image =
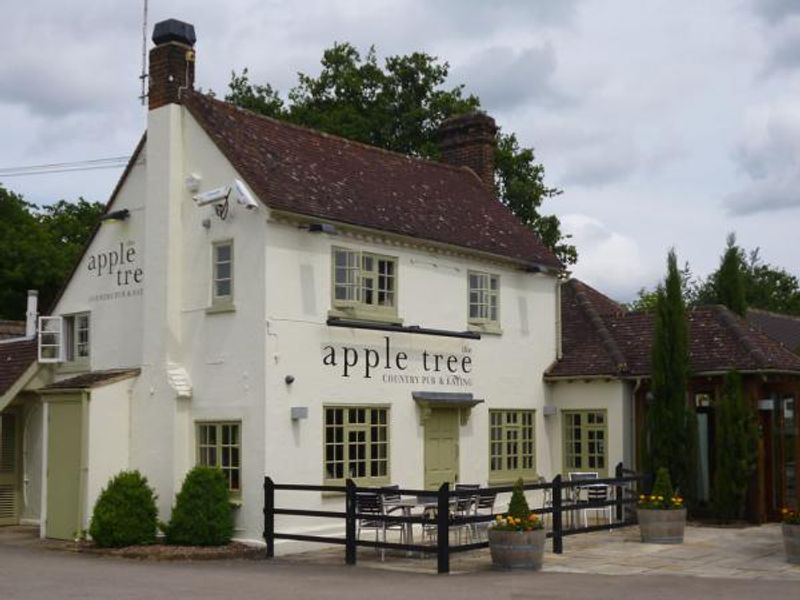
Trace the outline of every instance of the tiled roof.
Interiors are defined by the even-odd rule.
[[[746,314],[747,321],[758,328],[764,333],[783,344],[788,349],[800,355],[800,317],[772,312],[756,309],[749,309]]]
[[[605,296],[588,293],[585,284],[571,280],[562,287],[562,358],[551,366],[545,375],[545,379],[592,377],[648,377],[651,373],[651,357],[654,329],[654,314],[639,312],[612,312]],[[715,373],[731,370],[768,372],[773,371],[800,374],[800,358],[761,331],[723,306],[715,305],[694,308],[688,312],[690,369],[694,373]]]
[[[495,198],[472,171],[384,150],[258,115],[196,92],[187,92],[183,98],[184,105],[261,200],[270,208],[466,248],[560,270],[563,266],[531,230],[522,225],[514,215]]]
[[[132,377],[138,376],[140,369],[118,369],[95,371],[89,372],[46,385],[44,389],[52,390],[69,389],[87,389],[109,384]]]
[[[26,325],[25,321],[0,320],[0,340],[5,339],[9,339],[19,337],[23,337],[25,334]]]
[[[4,394],[37,359],[37,341],[34,339],[24,340],[12,342],[8,342],[0,344],[0,395]]]

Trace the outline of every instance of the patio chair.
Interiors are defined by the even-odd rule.
[[[481,490],[476,497],[474,512],[475,515],[494,515],[494,506],[497,494],[488,490]],[[473,523],[473,531],[476,538],[481,539],[479,534],[481,529],[486,532],[491,524],[488,520],[487,522],[477,522]]]
[[[569,472],[568,476],[570,481],[591,481],[599,478],[599,472]],[[584,528],[588,526],[587,515],[584,508],[578,508],[570,512],[570,521],[573,525],[575,520],[574,515],[575,510],[577,510],[579,519],[583,524]],[[571,500],[576,506],[587,502],[581,498],[581,486],[576,486],[571,488]]]
[[[379,517],[385,515],[381,493],[370,491],[368,492],[358,492],[356,495],[356,513],[363,515],[367,515],[357,519],[357,527],[356,538],[361,539],[361,530],[375,530],[375,542],[380,541],[381,533],[383,542],[387,541],[386,531],[390,529],[398,529],[401,533],[401,541],[403,537],[404,528],[402,523],[388,523]],[[385,557],[385,548],[380,548],[381,562]]]
[[[541,509],[552,509],[553,505],[552,488],[545,488],[541,490],[542,494],[542,502]],[[541,518],[544,525],[549,517],[551,524],[552,522],[552,513],[542,513]],[[539,484],[547,484],[548,480],[544,476],[540,476],[537,482]]]
[[[588,504],[605,502],[610,499],[610,486],[603,484],[595,484],[586,487],[587,499]],[[602,514],[606,518],[608,523],[611,524],[613,517],[613,506],[608,506],[596,507],[588,506],[581,510],[585,513],[592,512],[596,514]],[[597,515],[595,518],[597,522]],[[588,523],[588,514],[587,521]]]

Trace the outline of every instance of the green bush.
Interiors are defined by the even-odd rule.
[[[197,466],[188,473],[177,497],[171,520],[165,529],[166,543],[179,545],[217,546],[227,544],[231,539],[233,532],[233,518],[229,500],[226,478],[220,469],[203,466]]]
[[[664,467],[660,467],[657,471],[655,482],[653,486],[652,495],[656,496],[660,496],[666,499],[673,497],[673,489],[668,469]]]
[[[146,479],[137,471],[123,471],[111,479],[98,498],[93,511],[89,532],[96,544],[101,547],[122,547],[132,545],[154,543],[157,531],[157,519],[156,496]]]
[[[524,494],[523,485],[523,481],[520,477],[514,484],[507,514],[513,518],[527,520],[530,514],[530,509]]]

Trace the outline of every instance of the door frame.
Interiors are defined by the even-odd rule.
[[[41,517],[41,537],[48,537],[48,507],[50,496],[49,457],[50,447],[50,406],[55,403],[76,402],[80,404],[80,418],[81,424],[78,493],[78,508],[76,518],[76,531],[81,532],[86,518],[86,510],[88,463],[89,392],[85,390],[41,392],[44,411],[43,477]]]
[[[424,423],[423,442],[423,486],[426,490],[429,488],[427,472],[428,454],[429,450],[428,443],[428,429],[435,413],[446,414],[452,419],[452,422],[455,426],[456,437],[455,444],[455,481],[449,483],[454,484],[458,482],[460,474],[460,447],[461,427],[463,418],[459,409],[451,407],[431,407],[430,412],[426,416]]]

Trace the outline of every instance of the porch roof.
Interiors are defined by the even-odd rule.
[[[85,373],[66,379],[49,384],[42,389],[45,391],[75,390],[78,389],[89,389],[109,384],[139,375],[140,369],[135,368],[131,369],[116,369],[93,371]]]

